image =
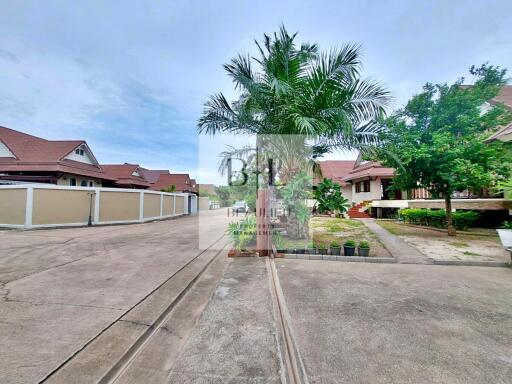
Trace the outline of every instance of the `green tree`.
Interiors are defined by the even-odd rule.
[[[473,86],[462,86],[463,77],[451,85],[426,83],[422,92],[416,95],[400,110],[386,120],[387,129],[381,135],[383,145],[377,151],[377,156],[385,165],[397,168],[393,182],[395,188],[408,189],[423,187],[429,190],[434,197],[442,197],[445,201],[448,235],[456,235],[452,222],[452,213],[451,198],[455,191],[471,190],[476,192],[489,187],[495,182],[509,175],[511,162],[501,142],[485,144],[484,139],[499,126],[510,121],[511,116],[503,106],[498,105],[485,112],[480,108],[484,103],[494,97],[505,83],[506,70],[484,64],[478,68],[472,67],[469,72],[477,78]]]
[[[218,197],[220,201],[223,206],[229,205],[231,201],[230,188],[227,186],[215,186],[215,193]]]
[[[226,133],[243,134],[293,134],[315,139],[314,150],[316,154],[324,153],[333,147],[351,147],[375,142],[377,138],[377,119],[383,116],[389,100],[388,92],[376,82],[360,77],[361,62],[359,47],[350,44],[324,52],[319,52],[317,45],[305,43],[298,45],[295,40],[297,34],[290,35],[283,26],[272,38],[265,34],[262,43],[256,42],[259,55],[255,57],[239,55],[223,66],[241,94],[237,101],[231,103],[221,94],[213,95],[205,104],[203,113],[198,122],[198,132],[208,134]]]
[[[163,192],[172,193],[176,191],[176,186],[172,184],[173,185],[170,185],[166,188],[161,189],[160,191]]]
[[[330,212],[334,212],[345,213],[350,205],[349,202],[342,194],[340,186],[332,181],[331,179],[324,178],[322,182],[318,184],[316,188],[313,192],[314,197],[316,200],[316,207],[320,213]]]

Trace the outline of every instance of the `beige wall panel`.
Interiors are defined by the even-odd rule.
[[[18,224],[16,225],[24,224],[25,217],[26,199],[26,189],[6,189],[4,190],[0,190],[0,224]]]
[[[173,210],[174,206],[174,196],[165,196],[164,194],[163,211],[163,215],[170,215],[174,214]]]
[[[104,192],[102,191],[100,195],[100,222],[120,221],[137,220],[139,219],[139,203],[140,195],[139,193],[125,192]]]
[[[89,215],[91,198],[89,192],[85,191],[46,189],[34,189],[33,212],[33,225],[57,224],[78,223],[87,223]],[[94,209],[94,198],[93,200],[93,211]]]
[[[209,210],[210,201],[208,197],[199,197],[199,201],[198,208],[200,210]]]
[[[176,196],[176,214],[184,214],[184,201],[185,197],[183,196]]]
[[[144,197],[144,218],[157,217],[161,216],[160,215],[160,195],[152,194],[145,194]]]

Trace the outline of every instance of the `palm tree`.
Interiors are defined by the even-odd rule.
[[[286,134],[303,135],[313,141],[313,150],[316,155],[324,154],[334,148],[355,148],[376,143],[379,129],[378,121],[384,114],[389,101],[388,91],[374,81],[361,78],[360,46],[350,44],[325,52],[319,52],[317,45],[304,43],[299,46],[295,43],[296,34],[290,35],[283,26],[272,38],[265,34],[262,43],[256,42],[259,53],[257,57],[239,55],[223,66],[241,94],[239,99],[231,103],[220,93],[212,96],[205,104],[203,113],[198,122],[199,133],[212,134],[223,133],[246,134]]]
[[[389,93],[375,81],[361,78],[360,46],[350,44],[325,52],[320,52],[316,44],[303,43],[299,46],[295,40],[297,34],[290,35],[283,26],[271,37],[265,34],[262,42],[256,42],[259,55],[255,57],[239,55],[223,66],[241,94],[237,100],[230,103],[221,93],[211,96],[204,106],[204,111],[198,122],[198,132],[213,135],[220,133],[245,134],[258,135],[258,143],[266,135],[283,135],[280,140],[270,140],[272,148],[280,150],[277,158],[280,178],[284,183],[301,169],[308,168],[315,158],[335,148],[359,148],[377,143],[379,128],[378,121],[384,116],[389,100]],[[295,149],[300,147],[307,149],[308,156]],[[298,144],[292,135],[301,135]],[[239,152],[247,154],[247,147]],[[221,168],[227,164],[221,162]]]

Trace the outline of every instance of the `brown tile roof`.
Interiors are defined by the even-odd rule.
[[[158,179],[161,173],[162,174],[168,174],[171,172],[168,170],[151,170],[144,168],[140,167],[139,170],[144,178],[151,184],[154,184]]]
[[[378,177],[376,176],[385,177],[392,177],[394,174],[394,169],[382,166],[379,162],[370,161],[363,163],[351,170],[347,176],[342,179],[345,181],[349,181],[361,178],[370,177]]]
[[[497,96],[489,101],[490,104],[502,103],[508,108],[512,110],[512,85],[506,85],[501,88],[501,89]]]
[[[150,189],[159,191],[159,190],[168,188],[173,184],[176,188],[176,192],[187,192],[185,191],[195,192],[195,191],[191,184],[191,180],[188,174],[160,174],[158,179],[155,183],[151,185]]]
[[[20,132],[12,129],[0,126],[0,141],[14,154],[15,158],[9,157],[4,157],[0,158],[0,172],[13,172],[22,171],[29,172],[33,171],[42,172],[64,172],[98,179],[111,180],[105,173],[99,164],[88,164],[64,158],[80,145],[86,144],[85,140],[61,141],[53,141],[47,140]]]
[[[485,140],[485,142],[491,142],[497,140],[503,141],[506,142],[512,141],[512,123],[507,126],[503,127],[500,129],[495,133]]]
[[[348,175],[350,171],[354,168],[356,161],[352,160],[327,160],[325,161],[319,161],[320,168],[323,176],[325,178],[331,179],[340,185],[344,186],[348,184],[342,179]]]
[[[136,164],[131,164],[126,163],[122,164],[103,164],[102,167],[108,175],[116,180],[115,184],[119,186],[133,186],[146,188],[150,188],[150,183],[145,179],[140,171],[140,167]],[[136,171],[140,176],[133,175]]]
[[[512,85],[504,85],[500,90],[497,96],[488,101],[491,105],[495,105],[498,103],[503,103],[505,107],[512,110]],[[472,85],[461,85],[461,89],[462,88],[466,89],[472,87]]]

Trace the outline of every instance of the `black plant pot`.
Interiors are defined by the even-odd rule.
[[[327,248],[318,248],[318,254],[325,255],[327,254]]]
[[[331,248],[331,255],[340,255],[341,248]]]
[[[297,254],[304,254],[304,249],[294,249],[294,253]]]
[[[306,248],[305,250],[305,254],[313,255],[316,254],[316,249]]]
[[[344,255],[347,256],[354,256],[355,254],[355,247],[344,246]]]
[[[362,248],[358,247],[358,255],[364,257],[368,257],[370,252],[370,249],[368,248]]]

